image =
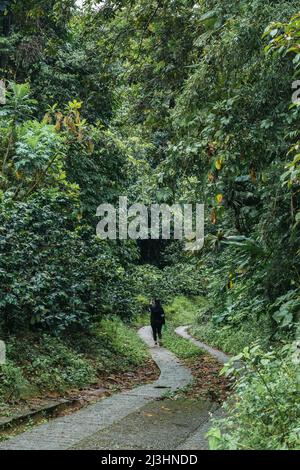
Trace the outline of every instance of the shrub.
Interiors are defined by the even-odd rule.
[[[193,325],[191,332],[197,338],[229,354],[239,354],[243,349],[259,339],[260,339],[262,347],[265,349],[269,346],[269,340],[272,332],[270,323],[267,317],[261,316],[258,320],[246,319],[239,325],[231,325],[217,326],[209,321],[198,325]]]
[[[259,345],[246,349],[232,360],[242,360],[245,365],[245,370],[239,372],[230,364],[226,365],[223,371],[226,375],[235,374],[238,378],[235,388],[235,393],[230,402],[226,404],[227,417],[221,420],[217,420],[208,434],[211,449],[230,449],[277,450],[300,449],[300,381],[299,366],[300,362],[299,349],[296,344],[265,352]]]
[[[115,318],[102,320],[99,331],[102,336],[106,337],[116,354],[120,356],[124,368],[127,366],[139,366],[144,363],[149,357],[148,349],[142,340],[138,336],[135,331],[121,321],[121,319],[114,317]]]
[[[19,400],[23,395],[23,393],[27,390],[28,386],[28,382],[24,377],[21,368],[17,367],[10,360],[4,365],[0,365],[0,402],[13,401]]]
[[[170,321],[175,326],[187,325],[192,323],[195,321],[195,317],[198,311],[200,306],[204,305],[206,302],[203,297],[195,297],[189,298],[182,296],[176,296],[170,304],[166,305],[165,309],[166,313],[167,321]]]
[[[0,281],[0,307],[2,311],[0,327],[10,333],[29,329],[50,331],[55,334],[60,334],[66,330],[83,329],[87,330],[106,313],[113,311],[123,316],[129,316],[133,314],[132,289],[132,282],[121,263],[114,246],[96,238],[93,229],[78,223],[79,209],[76,194],[68,194],[55,190],[45,190],[36,194],[27,202],[14,203],[8,198],[2,206],[0,213],[0,248],[1,260]]]
[[[27,380],[39,391],[57,391],[62,392],[70,388],[81,388],[96,381],[96,375],[91,363],[80,354],[76,353],[72,348],[68,347],[59,339],[45,334],[41,336],[27,336],[25,340],[21,341],[20,338],[11,338],[8,344],[8,354],[15,364],[18,364]]]

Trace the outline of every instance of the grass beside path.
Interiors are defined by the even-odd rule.
[[[140,370],[147,369],[153,372],[149,351],[147,347],[134,330],[119,319],[105,319],[93,331],[85,334],[79,333],[71,339],[52,337],[48,335],[40,335],[28,334],[23,337],[11,337],[7,342],[7,364],[0,366],[0,417],[9,416],[29,402],[32,407],[32,400],[41,399],[46,396],[54,398],[78,392],[88,387],[100,386],[112,388],[108,379],[112,378],[112,385],[117,389],[123,386],[118,376],[123,377],[127,387],[127,380],[129,376],[134,385],[136,377],[144,383],[145,377],[141,377]]]
[[[263,319],[258,319],[256,323],[252,321],[245,320],[241,325],[234,325],[216,326],[210,320],[202,323],[194,323],[189,332],[196,338],[228,354],[235,355],[239,354],[243,349],[259,339],[262,346],[266,351],[269,346],[269,339],[271,335],[271,326]]]
[[[168,325],[163,328],[163,341],[162,346],[165,347],[173,353],[180,359],[186,359],[201,355],[203,354],[203,351],[188,340],[179,336],[175,333],[173,325]]]
[[[171,303],[165,306],[166,320],[170,322],[175,327],[191,324],[195,321],[196,316],[198,312],[207,302],[205,298],[201,297],[191,297],[177,296]]]

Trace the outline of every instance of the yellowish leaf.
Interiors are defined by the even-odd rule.
[[[222,168],[222,162],[221,158],[218,158],[215,163],[215,166],[217,170],[221,170]]]
[[[89,153],[93,153],[94,149],[94,145],[93,141],[89,139],[87,143],[87,146]]]

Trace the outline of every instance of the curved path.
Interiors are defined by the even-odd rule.
[[[220,362],[224,364],[228,362],[231,359],[230,356],[218,350],[211,347],[190,335],[187,330],[190,328],[190,325],[186,325],[188,326],[183,326],[176,328],[175,332],[179,335],[186,339],[190,340],[191,342],[200,348],[206,351]]]
[[[211,418],[222,416],[222,412],[212,402],[183,399],[169,400],[165,395],[185,387],[191,383],[193,379],[191,372],[167,349],[153,346],[150,326],[139,329],[139,334],[149,347],[152,358],[157,364],[161,372],[159,379],[153,383],[120,393],[99,401],[69,415],[54,419],[45,424],[39,425],[1,444],[0,450],[41,450],[94,449],[112,450],[116,449],[169,450],[181,449],[190,450],[203,450],[208,448],[205,435],[210,426]],[[221,362],[227,362],[229,357],[197,340],[187,334],[188,326],[177,328],[176,332],[211,354]]]
[[[139,334],[149,347],[152,357],[157,364],[161,371],[161,375],[156,382],[114,395],[66,416],[54,419],[45,424],[39,425],[30,430],[2,443],[0,449],[31,450],[63,450],[75,447],[80,448],[89,448],[89,443],[94,448],[99,448],[99,444],[106,441],[99,435],[96,444],[92,438],[95,434],[108,429],[119,422],[123,422],[123,431],[127,432],[126,426],[130,424],[127,416],[137,414],[144,416],[155,414],[153,410],[148,412],[145,408],[155,401],[169,392],[173,392],[186,386],[192,381],[192,376],[189,370],[179,362],[173,354],[164,348],[153,347],[150,327],[145,327],[140,330]],[[179,433],[181,438],[185,437],[185,433]],[[198,423],[194,422],[192,428],[197,427]],[[163,415],[164,411],[160,410],[159,415]],[[150,448],[155,448],[150,441]],[[124,430],[124,419],[126,421]],[[190,415],[194,415],[191,410]],[[107,444],[111,446],[111,441]],[[108,449],[112,447],[102,447]]]

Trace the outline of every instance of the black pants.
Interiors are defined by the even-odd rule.
[[[152,330],[153,334],[153,338],[156,343],[157,340],[157,335],[160,340],[162,338],[162,334],[161,333],[163,324],[160,322],[158,323],[151,323]]]

